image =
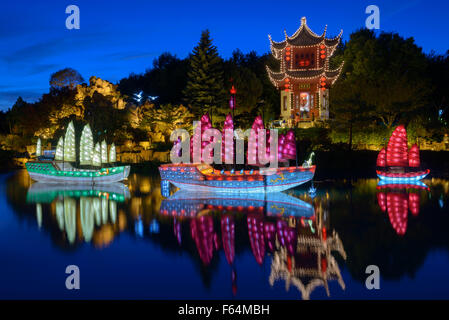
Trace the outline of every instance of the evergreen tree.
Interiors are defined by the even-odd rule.
[[[190,57],[190,66],[188,74],[188,81],[184,93],[187,102],[190,106],[194,114],[198,116],[208,112],[212,120],[214,116],[221,113],[226,104],[223,75],[223,63],[218,54],[217,48],[212,43],[209,31],[206,30],[201,33],[201,38],[197,46],[193,49],[193,53]]]

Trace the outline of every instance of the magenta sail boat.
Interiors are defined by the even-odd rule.
[[[424,170],[420,169],[420,164],[419,147],[415,144],[408,149],[407,131],[403,125],[399,125],[393,132],[390,138],[386,148],[382,148],[379,153],[377,158],[376,165],[378,168],[376,172],[379,178],[383,180],[387,180],[395,182],[409,182],[421,180],[426,177],[430,172],[429,168]]]
[[[201,128],[195,128],[190,147],[192,163],[164,164],[159,167],[163,195],[169,193],[169,188],[171,184],[179,188],[197,192],[201,191],[223,193],[257,193],[278,192],[290,189],[312,180],[315,173],[316,166],[307,161],[301,166],[289,166],[274,168],[264,168],[258,161],[258,151],[257,136],[249,141],[252,145],[248,147],[247,158],[249,163],[254,163],[259,169],[243,170],[238,171],[232,170],[228,171],[216,169],[210,165],[203,162],[195,163],[193,143],[201,141],[201,150],[196,150],[202,154],[203,149],[213,141],[205,141],[201,139],[205,130],[213,127],[207,114],[201,118]],[[294,132],[293,129],[280,137],[278,147],[278,160],[288,164],[288,160],[296,160],[296,142]],[[261,130],[265,130],[262,119],[259,115],[255,120],[252,128],[256,133]],[[234,159],[235,151],[233,145],[228,149],[226,142],[221,148],[230,159]],[[225,118],[224,129],[234,129],[234,124],[230,114]],[[267,133],[266,156],[270,158],[275,156],[270,153],[270,138]],[[229,139],[223,132],[222,141]],[[174,143],[179,144],[180,140]]]

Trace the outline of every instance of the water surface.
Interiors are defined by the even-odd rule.
[[[161,195],[160,182],[157,174],[131,174],[126,186],[118,184],[98,188],[50,186],[32,183],[24,170],[0,175],[0,258],[0,298],[5,299],[111,299],[156,299],[435,299],[449,298],[449,234],[447,230],[449,223],[449,180],[427,178],[424,185],[379,186],[377,179],[315,181],[316,195],[309,194],[310,183],[279,195],[245,197],[207,197],[197,194],[173,192],[168,199]],[[367,290],[365,285],[367,265],[378,265],[381,274],[380,290]],[[81,290],[66,290],[67,265],[78,265],[81,276]]]

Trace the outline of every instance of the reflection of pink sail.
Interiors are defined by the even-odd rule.
[[[274,251],[275,243],[275,224],[271,222],[265,222],[264,225],[264,230],[265,240],[267,244],[270,251],[272,252]]]
[[[408,202],[407,193],[387,193],[387,208],[390,221],[394,229],[398,235],[404,235],[406,231],[407,227]]]
[[[177,239],[179,245],[181,245],[182,241],[181,234],[181,224],[175,217],[174,220],[174,233]]]
[[[235,254],[234,243],[235,225],[233,216],[228,215],[221,217],[221,227],[222,239],[223,249],[225,253],[226,258],[229,264],[232,264],[234,260]]]
[[[289,254],[291,255],[295,254],[296,250],[297,236],[296,231],[295,229],[288,226],[286,221],[281,220],[277,220],[277,233],[281,246],[282,246],[286,247]]]
[[[382,192],[381,192],[377,194],[377,197],[378,203],[382,211],[386,211],[387,207],[386,196],[386,194]]]
[[[191,233],[192,237],[195,241],[200,258],[205,265],[209,265],[212,259],[213,255],[215,241],[214,237],[213,226],[213,218],[210,216],[202,216],[191,220]]]
[[[258,215],[252,214],[247,216],[248,230],[249,238],[253,254],[254,254],[257,263],[262,264],[264,257],[265,251],[264,234],[264,230],[263,215]]]
[[[412,214],[412,215],[416,216],[419,214],[420,200],[420,195],[417,193],[409,193],[408,196],[408,205]]]

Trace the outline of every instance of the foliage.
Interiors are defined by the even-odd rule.
[[[60,89],[65,88],[74,89],[77,85],[82,83],[84,80],[79,72],[71,68],[66,68],[53,73],[50,77],[50,84],[51,88],[56,89]]]
[[[188,73],[188,79],[184,93],[186,100],[195,116],[200,116],[205,113],[208,112],[212,120],[215,115],[220,114],[220,110],[226,106],[225,93],[223,86],[223,62],[219,55],[216,47],[212,43],[209,31],[206,30],[202,32],[200,40],[198,44],[194,49],[189,59],[190,64]]]

